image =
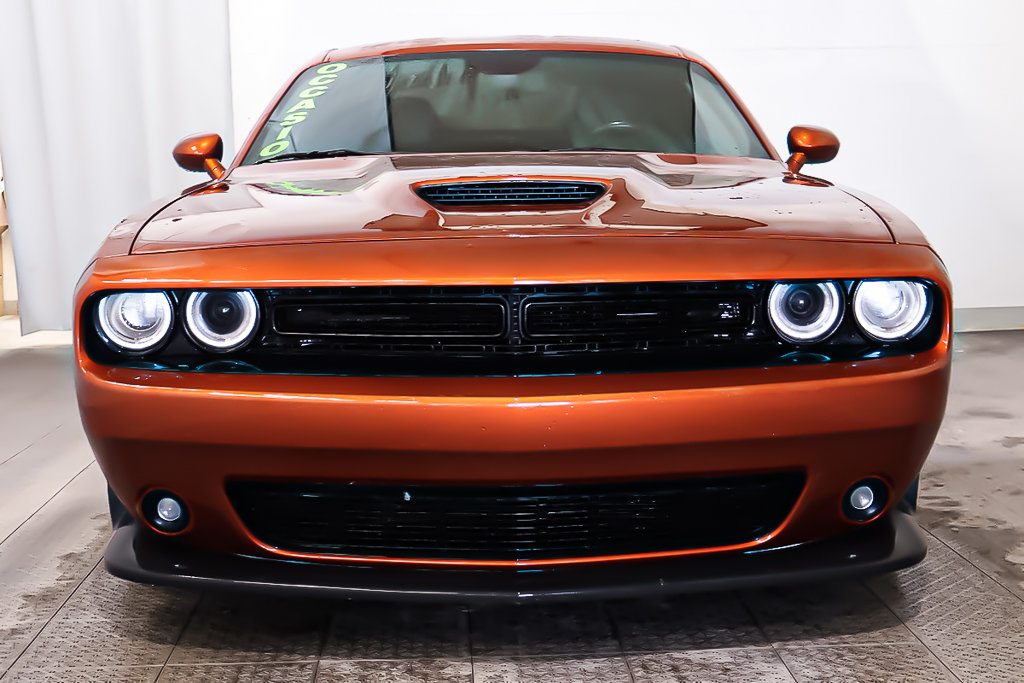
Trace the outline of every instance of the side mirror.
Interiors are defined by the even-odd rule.
[[[790,174],[797,174],[805,163],[822,163],[830,161],[836,157],[840,144],[838,138],[830,131],[824,128],[812,126],[795,126],[789,131],[787,143],[791,155],[786,163]]]
[[[190,136],[183,139],[174,147],[173,156],[177,164],[182,168],[189,171],[206,172],[214,179],[219,179],[225,174],[225,167],[220,163],[223,153],[223,142],[220,136],[216,134],[208,133]]]

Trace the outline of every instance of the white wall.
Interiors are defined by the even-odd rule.
[[[1016,35],[1024,24],[1024,4],[1018,0],[833,0],[826,2],[783,0],[558,1],[540,0],[494,3],[471,0],[383,0],[374,4],[316,0],[291,5],[277,0],[229,0],[235,133],[240,143],[278,87],[302,62],[319,51],[334,47],[429,36],[570,35],[630,38],[687,46],[709,60],[733,84],[783,154],[788,127],[802,122],[823,125],[837,132],[844,146],[836,161],[811,171],[884,198],[903,210],[925,230],[953,273],[957,308],[1024,307],[1024,221],[1016,206],[1018,189],[1013,180],[1024,153],[1024,94],[1018,70],[1024,62],[1024,43]],[[974,312],[977,321],[989,319],[1024,325],[1022,309]]]
[[[172,146],[184,135],[203,129],[219,129],[232,140],[228,61],[226,0],[75,0],[0,0],[0,153],[3,157],[10,227],[16,263],[22,331],[26,333],[41,329],[69,329],[73,287],[102,239],[125,216],[147,205],[151,200],[200,181],[202,177],[176,169],[171,156]]]

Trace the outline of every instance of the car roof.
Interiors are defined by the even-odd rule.
[[[425,39],[409,40],[330,50],[323,56],[322,61],[334,61],[378,56],[438,52],[484,50],[551,50],[608,52],[664,56],[699,60],[700,59],[680,48],[632,40],[572,37],[513,36],[494,38]]]

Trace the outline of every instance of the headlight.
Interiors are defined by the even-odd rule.
[[[930,300],[927,288],[921,283],[902,280],[870,280],[859,283],[853,294],[853,304],[854,316],[862,331],[873,339],[884,342],[900,340],[914,336],[925,326],[930,310]]]
[[[253,293],[247,290],[212,290],[193,292],[188,296],[185,306],[185,321],[187,331],[197,343],[211,350],[220,351],[227,351],[239,348],[251,340],[256,331],[259,318],[259,308]]]
[[[788,341],[796,343],[808,343],[821,341],[834,331],[842,318],[842,296],[837,286],[831,282],[812,282],[808,283],[779,283],[774,285],[769,295],[768,304],[770,322],[778,334]]]
[[[171,328],[173,317],[172,302],[165,292],[143,292],[131,291],[106,295],[99,300],[96,311],[98,326],[110,345],[120,350],[139,353],[155,348],[165,339]]]

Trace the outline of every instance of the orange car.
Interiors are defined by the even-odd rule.
[[[778,155],[732,91],[703,60],[680,49],[629,42],[513,39],[471,42],[421,41],[330,51],[303,67],[272,103],[227,169],[217,135],[187,137],[174,151],[179,165],[211,178],[128,218],[113,230],[78,285],[75,306],[77,389],[82,419],[109,486],[115,533],[105,556],[111,573],[137,581],[361,597],[526,600],[701,590],[889,571],[920,561],[926,549],[913,518],[917,477],[943,416],[950,369],[951,291],[944,265],[914,225],[889,204],[802,173],[804,164],[831,160],[840,144],[828,130],[801,126],[790,131],[788,161]]]

